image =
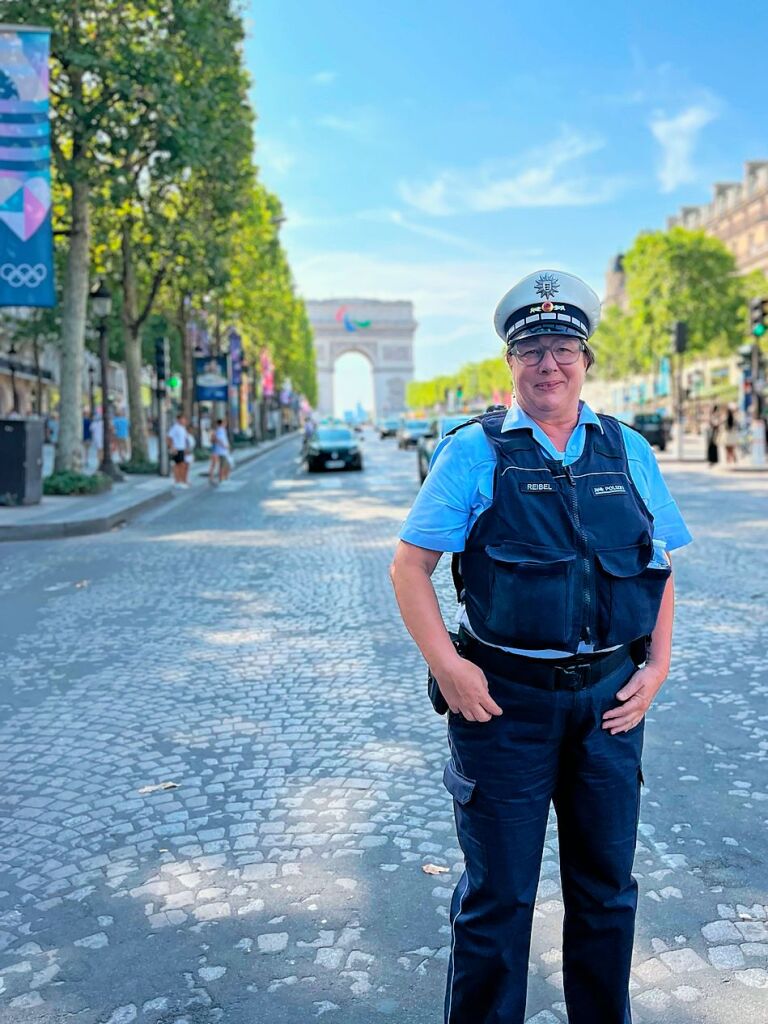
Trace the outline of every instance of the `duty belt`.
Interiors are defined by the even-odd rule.
[[[460,654],[482,669],[514,682],[550,691],[577,691],[594,685],[632,657],[634,645],[624,645],[613,651],[591,655],[577,655],[560,659],[545,659],[523,656],[492,647],[477,640],[464,629],[459,627]]]

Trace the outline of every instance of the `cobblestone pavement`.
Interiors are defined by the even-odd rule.
[[[167,505],[122,531],[93,538],[5,545],[0,586],[0,634],[4,668],[0,696],[0,1016],[4,1023],[151,1024],[297,1024],[319,1018],[334,1024],[439,1024],[449,944],[448,900],[461,869],[449,798],[441,783],[446,727],[426,703],[423,668],[399,621],[386,574],[396,530],[417,489],[415,455],[368,436],[365,473],[307,476],[297,464],[294,442],[247,467],[228,488]],[[750,1024],[768,1018],[768,943],[766,849],[768,728],[766,554],[768,480],[670,467],[666,471],[699,542],[675,559],[680,597],[674,671],[648,723],[638,871],[642,897],[632,985],[636,1020],[681,1024]],[[559,942],[562,912],[553,825],[547,838],[530,967],[529,1022],[564,1022]],[[439,566],[438,581],[447,614],[452,614],[447,564]],[[425,862],[448,868],[441,876],[423,872]]]

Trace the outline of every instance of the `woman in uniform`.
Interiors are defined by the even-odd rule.
[[[431,469],[403,528],[390,573],[403,619],[427,662],[448,707],[449,758],[443,780],[452,797],[465,868],[451,902],[451,946],[445,1002],[445,1024],[523,1024],[533,912],[550,804],[556,808],[564,908],[563,977],[569,1024],[629,1024],[628,989],[638,888],[631,874],[639,811],[644,716],[668,675],[674,602],[670,552],[691,539],[645,439],[611,417],[596,415],[579,397],[593,355],[588,342],[601,317],[599,299],[581,279],[554,270],[527,276],[503,297],[495,313],[495,328],[505,342],[516,397],[509,410],[494,411],[446,436],[434,453]],[[430,578],[443,552],[450,552],[460,609],[458,643],[446,631]]]

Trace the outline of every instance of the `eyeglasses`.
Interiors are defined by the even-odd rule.
[[[541,362],[547,352],[551,353],[558,365],[567,365],[576,363],[584,350],[583,342],[575,338],[565,338],[547,346],[533,342],[522,342],[511,347],[510,351],[524,366],[536,366]]]

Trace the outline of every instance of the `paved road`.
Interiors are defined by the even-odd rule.
[[[0,815],[0,1015],[5,1024],[144,1024],[299,1024],[319,1017],[333,1024],[439,1024],[449,938],[448,899],[461,867],[448,796],[439,781],[446,756],[444,724],[425,703],[422,667],[399,622],[386,574],[396,530],[416,490],[415,456],[368,436],[366,472],[309,477],[298,467],[294,441],[243,470],[229,488],[167,505],[122,531],[99,537],[5,545],[0,583]],[[687,467],[667,472],[699,542],[676,558],[680,596],[675,668],[648,726],[640,845],[636,864],[642,892],[633,986],[636,1020],[681,1024],[751,1024],[767,1016],[768,946],[766,849],[768,724],[765,654],[768,644],[767,480]],[[548,833],[531,960],[530,1022],[556,1024],[564,1020],[558,947],[562,915],[554,824]],[[447,614],[452,613],[447,566],[437,576]],[[444,876],[424,873],[424,863],[446,866]]]

